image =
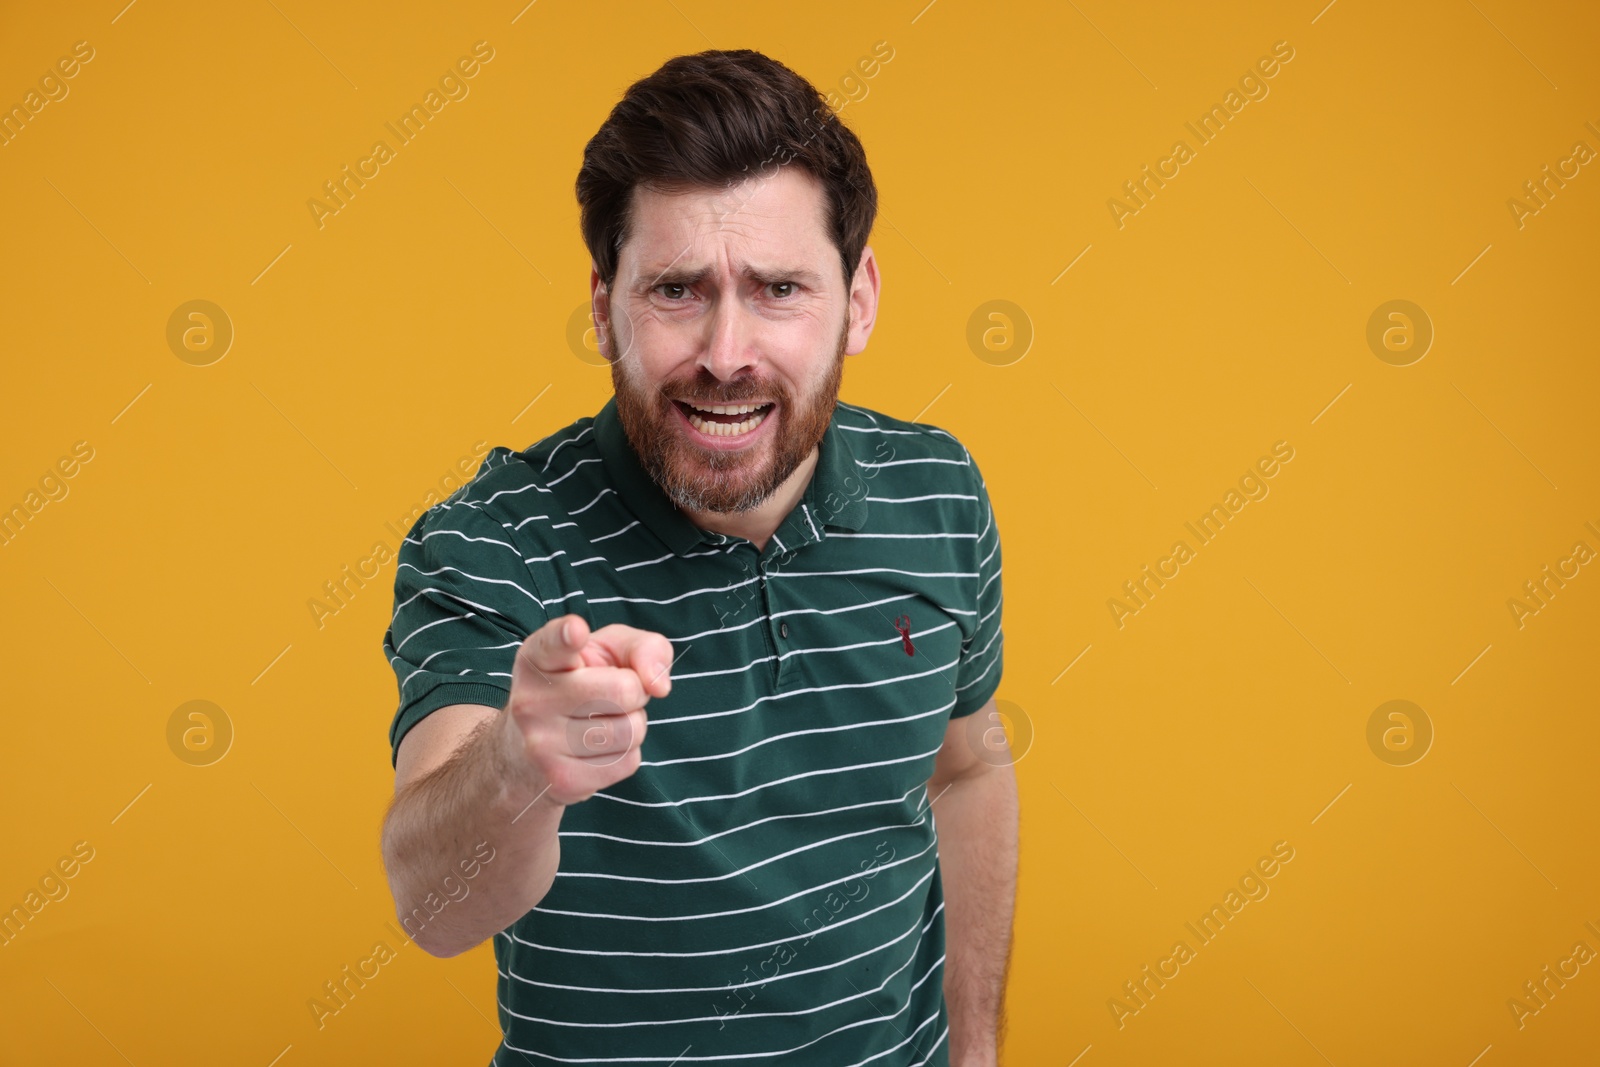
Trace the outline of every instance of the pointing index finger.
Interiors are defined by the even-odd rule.
[[[524,641],[517,655],[542,676],[550,672],[561,672],[574,670],[585,665],[581,650],[591,639],[586,621],[581,616],[571,614],[551,620]]]
[[[663,634],[619,624],[595,631],[590,641],[604,648],[613,664],[632,668],[641,680],[647,692],[659,696],[666,696],[671,686],[670,668],[676,656],[671,643]]]

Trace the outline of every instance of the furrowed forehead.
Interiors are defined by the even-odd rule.
[[[674,192],[635,188],[627,235],[621,257],[626,273],[633,277],[705,280],[713,269],[712,264],[728,260],[737,277],[766,281],[788,279],[820,285],[824,265],[835,255],[824,221],[822,186],[804,172],[792,167],[788,172],[721,188],[703,188]]]
[[[731,264],[732,274],[737,278],[761,284],[790,281],[816,288],[823,286],[823,275],[810,266],[789,260],[774,260],[766,262],[748,262],[736,260]],[[720,269],[709,264],[697,262],[686,256],[674,262],[670,261],[642,265],[637,273],[639,277],[653,279],[654,284],[679,284],[689,286],[698,285],[721,274]]]

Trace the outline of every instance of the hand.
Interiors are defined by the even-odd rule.
[[[637,771],[641,758],[640,747],[646,731],[645,704],[651,696],[666,696],[670,691],[669,667],[675,655],[670,642],[661,634],[616,623],[591,632],[584,618],[574,614],[552,619],[525,640],[515,654],[507,709],[512,748],[526,761],[544,798],[557,805],[575,804]]]

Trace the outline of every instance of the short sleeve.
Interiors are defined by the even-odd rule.
[[[392,620],[383,640],[383,650],[397,678],[399,703],[390,731],[393,762],[404,735],[418,722],[440,707],[464,702],[503,707],[509,697],[513,656],[523,640],[549,620],[528,566],[504,525],[478,506],[459,500],[430,508],[412,528],[398,552]]]
[[[972,545],[969,570],[976,573],[974,602],[965,608],[976,612],[973,634],[962,645],[956,674],[955,703],[951,712],[952,719],[968,715],[982,708],[997,690],[1003,668],[1002,593],[1002,557],[999,533],[988,494],[980,470],[967,452],[973,490],[977,497],[977,538],[962,538],[962,544]]]

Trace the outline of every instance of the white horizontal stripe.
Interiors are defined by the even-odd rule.
[[[991,657],[989,663],[979,675],[970,682],[955,687],[955,692],[962,692],[980,683],[990,672],[999,660],[996,658]]]
[[[797,608],[773,612],[769,615],[760,616],[751,621],[731,626],[715,628],[681,636],[668,638],[673,642],[691,642],[702,637],[736,632],[754,626],[763,624],[770,619],[777,619],[787,616],[807,614],[820,615],[832,615],[864,610],[886,604],[903,602],[907,595],[901,594],[839,608]]]
[[[1002,631],[997,628],[991,635],[989,639],[982,648],[974,652],[967,653],[966,657],[970,659],[972,663],[975,663],[978,657],[986,654],[995,641],[1001,637]],[[962,664],[966,665],[968,659],[964,659]]]
[[[548,492],[535,483],[531,483],[515,489],[500,490],[479,502],[462,501],[469,506],[479,506],[491,503],[500,496],[521,494],[531,489]]]
[[[617,603],[615,602],[657,605],[672,604],[692,596],[708,593],[717,593],[728,592],[761,580],[757,577],[723,586],[712,586],[696,588],[665,599],[619,596],[590,599],[590,604]]]
[[[885,826],[879,825],[813,842],[767,857],[743,867],[720,875],[674,879],[665,879],[598,872],[557,871],[555,878],[584,878],[663,885],[678,885],[716,882],[742,876],[749,872],[794,855],[841,841],[891,830],[908,829],[925,824],[925,819],[919,818],[910,823]]]
[[[413,631],[394,648],[396,652],[422,629],[445,622],[458,621],[471,617],[479,611],[496,618],[504,619],[509,623],[514,622],[501,613],[497,609],[470,601],[447,590],[435,587],[425,587],[407,601],[408,604],[417,597],[429,592],[436,593],[453,601],[467,606],[476,610],[462,615],[451,615],[427,624]]]
[[[869,501],[884,503],[906,503],[940,499],[956,499],[977,501],[976,495],[959,494],[927,494],[908,498],[895,498],[871,496],[863,498]]]
[[[550,464],[562,448],[579,440],[588,435],[593,429],[592,423],[575,434],[559,442],[552,450],[545,462],[543,470],[548,473]]]
[[[909,928],[887,941],[844,958],[815,966],[742,983],[726,983],[704,986],[639,988],[578,986],[525,978],[509,967],[508,972],[514,980],[530,986],[584,993],[647,995],[718,992],[758,985],[775,983],[839,968],[888,949],[918,933],[923,920],[919,914]],[[676,1020],[680,1022],[709,1021],[706,1018]]]
[[[871,433],[890,435],[926,436],[931,433],[941,434],[954,440],[947,432],[932,427],[922,430],[899,430],[875,426],[858,427],[839,424],[840,429],[852,432]]]
[[[932,1059],[934,1055],[944,1044],[949,1032],[948,1023],[936,1039],[934,1044],[930,1049],[929,1053],[910,1067],[925,1067]],[[498,1067],[497,1063],[492,1067]]]
[[[470,612],[464,616],[449,616],[423,625],[414,630],[403,640],[394,647],[397,654],[403,646],[417,634],[432,627],[445,623],[457,621],[464,621],[475,616],[476,612]]]
[[[571,510],[568,514],[574,516],[582,513],[599,502],[599,500],[608,495],[617,495],[615,490],[609,486],[602,488],[600,492],[586,504],[582,506]]]
[[[820,928],[814,933],[802,933],[769,941],[720,949],[684,952],[655,952],[584,949],[553,946],[527,940],[516,935],[514,925],[509,939],[538,950],[571,955],[618,956],[665,958],[693,958],[741,953],[810,938],[847,925],[892,907],[906,899],[932,878],[935,868],[931,866],[904,893],[865,912],[859,912],[846,919]]]
[[[597,536],[590,538],[591,543],[609,539],[620,535],[636,526],[641,525],[640,520],[636,519],[620,529],[608,534]]]
[[[830,571],[807,571],[785,570],[774,572],[773,578],[808,577],[823,577],[885,573],[924,578],[971,578],[978,577],[977,572],[922,572],[902,570],[893,568],[859,568],[855,569]]]
[[[938,1013],[927,1018],[912,1031],[912,1035],[905,1036],[903,1041],[880,1053],[875,1054],[854,1064],[844,1065],[844,1067],[867,1067],[872,1062],[899,1050],[910,1043],[915,1050],[921,1047],[914,1044],[914,1035],[938,1019]],[[936,1040],[929,1054],[912,1067],[924,1067],[932,1057],[932,1051],[939,1048],[948,1032],[948,1024]],[[942,965],[945,957],[941,956],[938,964]],[[929,974],[934,973],[931,968]]]
[[[511,1044],[509,1038],[503,1038],[504,1047],[520,1053],[529,1052],[542,1058],[564,1063],[665,1062],[670,1064],[765,1058],[792,1053],[806,1048],[836,1034],[864,1026],[889,1025],[904,1037],[903,1041],[848,1067],[865,1067],[873,1061],[900,1049],[913,1040],[896,1026],[892,1021],[910,1005],[912,996],[932,975],[941,974],[946,957],[942,955],[928,966],[928,970],[908,988],[906,1000],[893,1016],[880,1013],[839,1026],[793,1048],[769,1052],[686,1057],[681,1053],[669,1061],[664,1057],[629,1057],[625,1060],[606,1058],[571,1059],[519,1048]],[[498,1005],[508,1013],[524,1020],[564,1026],[603,1027],[662,1025],[673,1025],[695,1020],[671,1020],[592,1024],[568,1022],[521,1015],[506,1007],[497,997]],[[814,1014],[821,1007],[792,1012],[776,1012],[730,1013],[726,1018],[755,1019],[781,1016]],[[912,1030],[913,1036],[938,1018],[937,1011]],[[946,1029],[935,1042],[934,1050],[942,1043]],[[702,1020],[723,1019],[722,1015],[713,1015]],[[848,997],[836,1003],[842,1003],[856,998]]]
[[[526,596],[535,603],[539,603],[539,599],[520,584],[511,580],[486,577],[474,574],[456,567],[446,565],[430,571],[425,571],[408,562],[402,562],[397,565],[397,570],[408,568],[426,576],[435,576],[446,571],[453,571],[475,581],[498,585],[508,586]]]
[[[473,607],[479,607],[492,614],[499,615],[498,610],[482,605],[476,605],[457,596],[450,591],[436,587],[423,587],[404,601],[396,604],[393,615],[394,620],[398,620],[400,611],[428,592],[440,593],[454,602],[465,603]]]
[[[997,569],[989,578],[984,581],[980,587],[979,594],[980,602],[986,589],[987,590],[988,586],[1000,578],[1002,571]]]
[[[690,756],[660,761],[641,761],[640,767],[660,767],[688,763],[713,761],[737,757],[765,745],[796,737],[820,734],[845,732],[879,726],[894,726],[941,714],[950,709],[951,703],[936,708],[908,715],[863,722],[849,723],[836,726],[812,728],[771,735],[744,747],[730,752]]]
[[[917,960],[915,948],[905,961],[887,974],[878,986],[813,1007],[790,1011],[742,1012],[672,1019],[595,1023],[551,1019],[523,1014],[499,1004],[507,1013],[521,1020],[555,1026],[596,1029],[610,1029],[633,1026],[656,1026],[679,1025],[737,1017],[742,1019],[805,1016],[816,1014],[841,1005],[870,996],[887,988],[892,980]],[[943,962],[943,957],[932,963],[924,974],[909,987],[909,992],[914,993]],[[927,929],[926,924],[919,936],[918,947]],[[516,976],[499,972],[510,981]],[[732,989],[745,987],[730,985],[721,988]]]
[[[669,807],[680,807],[686,804],[719,800],[736,799],[768,788],[819,775],[838,774],[916,761],[937,753],[940,749],[936,748],[926,752],[880,761],[837,767],[817,769],[762,783],[734,793],[688,797],[662,802],[649,802],[637,801],[614,796],[602,790],[592,794],[591,799],[600,798],[634,807],[654,808]]]
[[[877,468],[906,465],[927,464],[943,464],[963,466],[968,466],[966,461],[931,457],[920,457],[918,458],[877,462],[871,462],[860,460],[855,461],[862,467]]]
[[[515,547],[508,543],[497,539],[485,537],[474,537],[453,529],[437,529],[424,534],[420,539],[407,539],[409,543],[421,545],[428,539],[435,536],[448,535],[457,536],[468,542],[484,542],[498,545],[516,551]]]
[[[426,665],[432,660],[442,655],[450,653],[495,651],[503,649],[520,647],[520,642],[513,641],[505,644],[496,646],[461,648],[445,648],[435,652],[425,658],[417,665],[417,669],[408,674],[400,684],[402,690],[407,682],[418,673],[425,673]]]
[[[685,672],[672,675],[674,681],[741,674],[755,667],[772,662],[774,658],[782,661],[794,656],[844,652],[873,647],[900,646],[903,639],[899,636],[857,642],[851,644],[792,649],[776,656],[767,655],[748,661],[745,665],[723,669],[695,672]],[[934,627],[920,630],[918,634],[931,634],[956,626],[952,620]]]
[[[629,570],[649,566],[654,566],[675,559],[675,554],[669,553],[654,559],[618,566],[614,569],[618,571]],[[717,547],[704,552],[688,553],[684,558],[693,558],[723,554],[727,554],[737,550],[738,544],[733,542],[726,548]],[[591,543],[602,538],[590,538]],[[599,557],[591,557],[587,562],[593,561]],[[640,602],[655,603],[652,601],[635,601]],[[721,588],[734,588],[730,586]]]
[[[870,428],[859,428],[838,424],[844,429],[891,434],[937,435],[956,440],[952,434],[936,426],[918,422],[911,422],[917,430],[895,430],[881,427],[875,414],[870,409],[840,401],[836,406],[841,409],[865,419],[872,424]]]
[[[847,689],[865,689],[911,681],[944,671],[957,665],[958,661],[953,661],[942,666],[925,671],[866,682],[853,682],[811,687],[764,695],[745,706],[709,712],[652,719],[649,724],[653,728],[676,723],[715,718],[745,713],[766,702],[786,699],[811,693],[828,692]],[[595,795],[607,795],[602,792]]]
[[[600,463],[604,461],[600,458],[596,457],[578,460],[570,470],[563,474],[550,480],[548,484],[551,486],[558,484],[575,473],[582,465],[590,463]]]
[[[796,891],[786,896],[747,907],[695,914],[669,916],[657,915],[632,915],[612,913],[580,912],[549,908],[539,905],[534,906],[531,913],[561,915],[587,919],[602,919],[641,922],[664,922],[673,923],[715,919],[767,910],[814,892],[832,887],[859,877],[859,872]],[[878,866],[877,870],[881,872],[918,859],[937,847],[936,836],[920,851]]]
[[[931,864],[925,873],[900,895],[866,911],[859,911],[847,918],[821,927],[810,933],[803,932],[769,941],[721,949],[687,952],[647,952],[583,949],[552,946],[526,940],[517,935],[514,923],[508,939],[537,950],[570,955],[688,958],[737,954],[797,941],[806,941],[894,907],[910,897],[931,880],[937,868]]]
[[[673,558],[674,554],[670,552],[654,559],[617,566],[614,568],[618,572],[635,569],[639,567],[656,564]]]
[[[869,1067],[873,1061],[897,1051],[914,1040],[893,1024],[893,1017],[878,1015],[843,1025],[792,1049],[769,1052],[690,1057],[685,1055],[688,1049],[669,1060],[665,1057],[642,1057],[632,1056],[620,1059],[591,1057],[581,1058],[560,1057],[530,1049],[523,1049],[511,1043],[510,1039],[503,1037],[501,1046],[497,1049],[490,1067],[499,1067],[498,1054],[501,1049],[516,1052],[523,1057],[524,1065],[532,1063],[528,1056],[537,1056],[540,1060],[566,1064],[617,1063],[633,1064],[662,1062],[671,1067],[678,1064],[699,1063],[733,1060],[765,1059],[804,1049],[829,1036],[862,1026],[877,1025],[893,1026],[903,1037],[902,1041],[857,1063],[842,1067]],[[781,1013],[729,1013],[729,1018],[759,1018]],[[948,1024],[933,1044],[932,1051],[937,1051],[943,1044],[948,1031]],[[939,1016],[935,1013],[914,1029],[913,1034],[921,1031]],[[932,1055],[931,1052],[910,1067],[926,1067]],[[521,1016],[531,1021],[552,1022],[529,1016]],[[935,966],[942,965],[945,957],[941,956]],[[506,1010],[504,1003],[497,1000],[501,1008]],[[920,979],[912,988],[921,986]]]
[[[912,539],[961,539],[976,538],[981,535],[970,533],[956,533],[946,532],[913,534],[840,532],[830,536],[837,538]]]
[[[558,831],[558,838],[594,838],[625,844],[654,847],[697,847],[721,837],[773,821],[809,818],[872,807],[901,804],[918,790],[926,790],[925,783],[914,787],[899,797],[860,803],[816,811],[787,813],[769,816],[722,830],[691,841],[667,841],[629,838],[589,831]]]

